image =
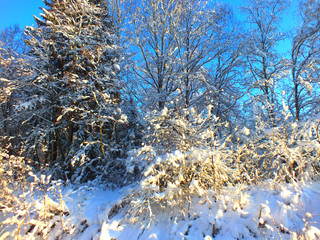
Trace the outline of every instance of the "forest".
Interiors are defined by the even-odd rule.
[[[181,0],[43,0],[45,6],[35,18],[36,25],[22,29],[17,24],[0,30],[0,239],[225,239],[320,239],[320,75],[320,2],[316,0],[245,0],[237,10],[227,1]],[[295,22],[288,21],[289,14],[293,14]]]

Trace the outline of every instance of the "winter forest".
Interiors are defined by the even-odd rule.
[[[0,35],[0,239],[107,239],[111,240],[160,239],[190,239],[320,239],[320,2],[316,0],[291,1],[287,0],[245,0],[241,9],[241,16],[235,14],[232,4],[221,1],[185,0],[43,0],[45,5],[39,16],[35,16],[36,25],[22,29],[17,25],[2,29]],[[294,7],[295,25],[284,28],[286,12]]]

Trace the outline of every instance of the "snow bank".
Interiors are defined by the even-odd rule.
[[[188,216],[178,218],[174,216],[170,216],[166,214],[157,213],[156,222],[148,226],[147,222],[134,225],[127,223],[121,221],[122,216],[120,215],[112,219],[105,220],[103,224],[101,239],[154,239],[296,239],[300,237],[305,237],[305,239],[320,239],[320,208],[318,207],[320,202],[320,184],[301,184],[297,185],[289,184],[279,184],[272,182],[267,182],[257,186],[245,186],[231,187],[224,190],[219,194],[211,193],[204,197],[199,197],[193,198],[189,210]]]
[[[115,239],[120,240],[137,239],[141,240],[154,239],[190,239],[194,240],[201,239],[308,239],[320,239],[320,183],[280,184],[270,181],[254,186],[247,186],[241,185],[234,187],[229,187],[219,192],[207,191],[203,196],[193,196],[190,203],[185,206],[188,214],[174,216],[164,209],[158,212],[153,212],[154,217],[144,215],[144,220],[136,223],[131,223],[126,216],[129,205],[123,202],[124,197],[133,190],[137,191],[138,187],[118,189],[113,191],[105,189],[101,186],[90,187],[86,186],[79,187],[71,186],[61,188],[62,196],[67,214],[51,218],[47,223],[51,227],[43,228],[47,231],[45,239],[97,239],[108,240]],[[3,231],[14,228],[3,228],[7,218],[13,214],[6,215],[0,212],[0,218],[2,222],[0,226],[0,239],[16,239],[16,232]],[[23,239],[36,239],[40,236],[33,236],[31,230],[20,238]],[[55,205],[54,201],[46,199],[51,205]],[[38,208],[44,207],[39,200]],[[25,220],[25,225],[29,224]]]

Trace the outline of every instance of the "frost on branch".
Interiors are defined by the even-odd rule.
[[[54,166],[55,177],[71,179],[75,181],[85,181],[93,179],[102,173],[113,164],[118,164],[114,160],[125,155],[124,148],[128,145],[124,142],[128,128],[127,120],[120,108],[121,99],[119,75],[119,56],[114,34],[114,25],[110,20],[106,7],[87,0],[78,0],[74,1],[46,1],[47,9],[43,9],[42,20],[36,18],[39,27],[28,27],[25,32],[28,36],[29,55],[31,59],[30,67],[34,76],[28,83],[35,88],[33,93],[41,96],[44,101],[31,117],[24,122],[25,126],[30,126],[28,133],[24,138],[24,153],[32,157],[41,166]],[[111,177],[106,172],[105,177]]]

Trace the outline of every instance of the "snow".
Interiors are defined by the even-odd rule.
[[[85,186],[76,190],[68,189],[65,193],[64,201],[69,210],[71,216],[73,221],[77,223],[84,220],[88,226],[83,233],[77,236],[77,239],[82,239],[84,240],[93,238],[94,239],[99,239],[99,230],[100,232],[102,222],[105,217],[106,211],[112,207],[113,203],[117,202],[121,197],[121,191],[117,191],[105,190],[103,187],[99,188],[93,187],[89,188]]]
[[[46,101],[45,98],[36,96],[32,99],[24,102],[22,102],[14,106],[17,111],[29,110],[32,109],[36,108],[37,104],[42,104]]]
[[[307,239],[320,239],[320,183],[279,184],[272,181],[268,181],[254,186],[238,186],[228,187],[218,193],[208,190],[204,196],[193,196],[189,210],[189,214],[185,216],[174,216],[165,211],[153,212],[156,220],[151,222],[151,217],[145,215],[145,221],[134,223],[127,221],[125,217],[127,210],[125,206],[114,214],[110,214],[117,203],[120,207],[121,199],[129,192],[139,189],[139,185],[113,190],[107,189],[102,186],[84,186],[76,188],[75,186],[64,187],[61,189],[64,203],[70,214],[64,218],[64,225],[82,229],[81,231],[73,230],[72,236],[63,235],[57,223],[52,229],[48,239],[56,239],[60,235],[65,239],[99,239],[108,240],[115,239],[119,240],[136,239],[144,240],[155,239],[208,239],[298,239],[303,236]],[[0,239],[11,239],[8,233],[4,233]],[[48,201],[53,205],[58,205],[52,201]],[[60,220],[56,217],[55,221]]]
[[[250,135],[250,130],[248,128],[244,127],[241,132],[242,133],[247,136]]]
[[[177,205],[173,212],[164,208],[156,212],[154,207],[151,212],[140,217],[135,223],[128,218],[130,204],[125,204],[125,199],[132,199],[130,194],[141,189],[141,184],[134,184],[127,187],[110,190],[101,184],[91,183],[84,185],[53,186],[60,193],[61,199],[55,197],[51,194],[44,195],[36,194],[31,197],[26,198],[26,204],[31,206],[28,202],[34,201],[39,214],[43,211],[49,213],[56,211],[61,212],[48,218],[46,223],[37,223],[37,219],[33,218],[29,223],[25,223],[26,229],[30,229],[30,224],[37,225],[32,232],[36,233],[37,227],[43,228],[42,233],[47,233],[45,239],[78,239],[82,240],[93,239],[109,240],[113,239],[122,240],[132,239],[147,240],[151,239],[176,240],[181,239],[203,240],[218,239],[304,239],[311,240],[320,238],[320,183],[315,182],[285,183],[279,183],[269,180],[256,185],[245,185],[241,184],[227,187],[216,192],[203,190],[201,195],[197,194],[191,195],[190,204],[185,202],[185,206]],[[0,239],[16,239],[16,233],[13,223],[9,223],[13,213],[6,214],[0,211]],[[49,181],[49,177],[42,175],[38,177],[29,175],[44,184]],[[37,239],[36,234],[32,235],[29,231],[29,235],[25,235],[20,239]],[[191,185],[197,187],[196,179]],[[144,200],[135,200],[138,205]],[[5,228],[3,224],[11,225],[13,226]],[[19,216],[24,216],[26,212],[21,212]],[[168,191],[174,186],[168,186]],[[183,212],[187,214],[178,214]]]

